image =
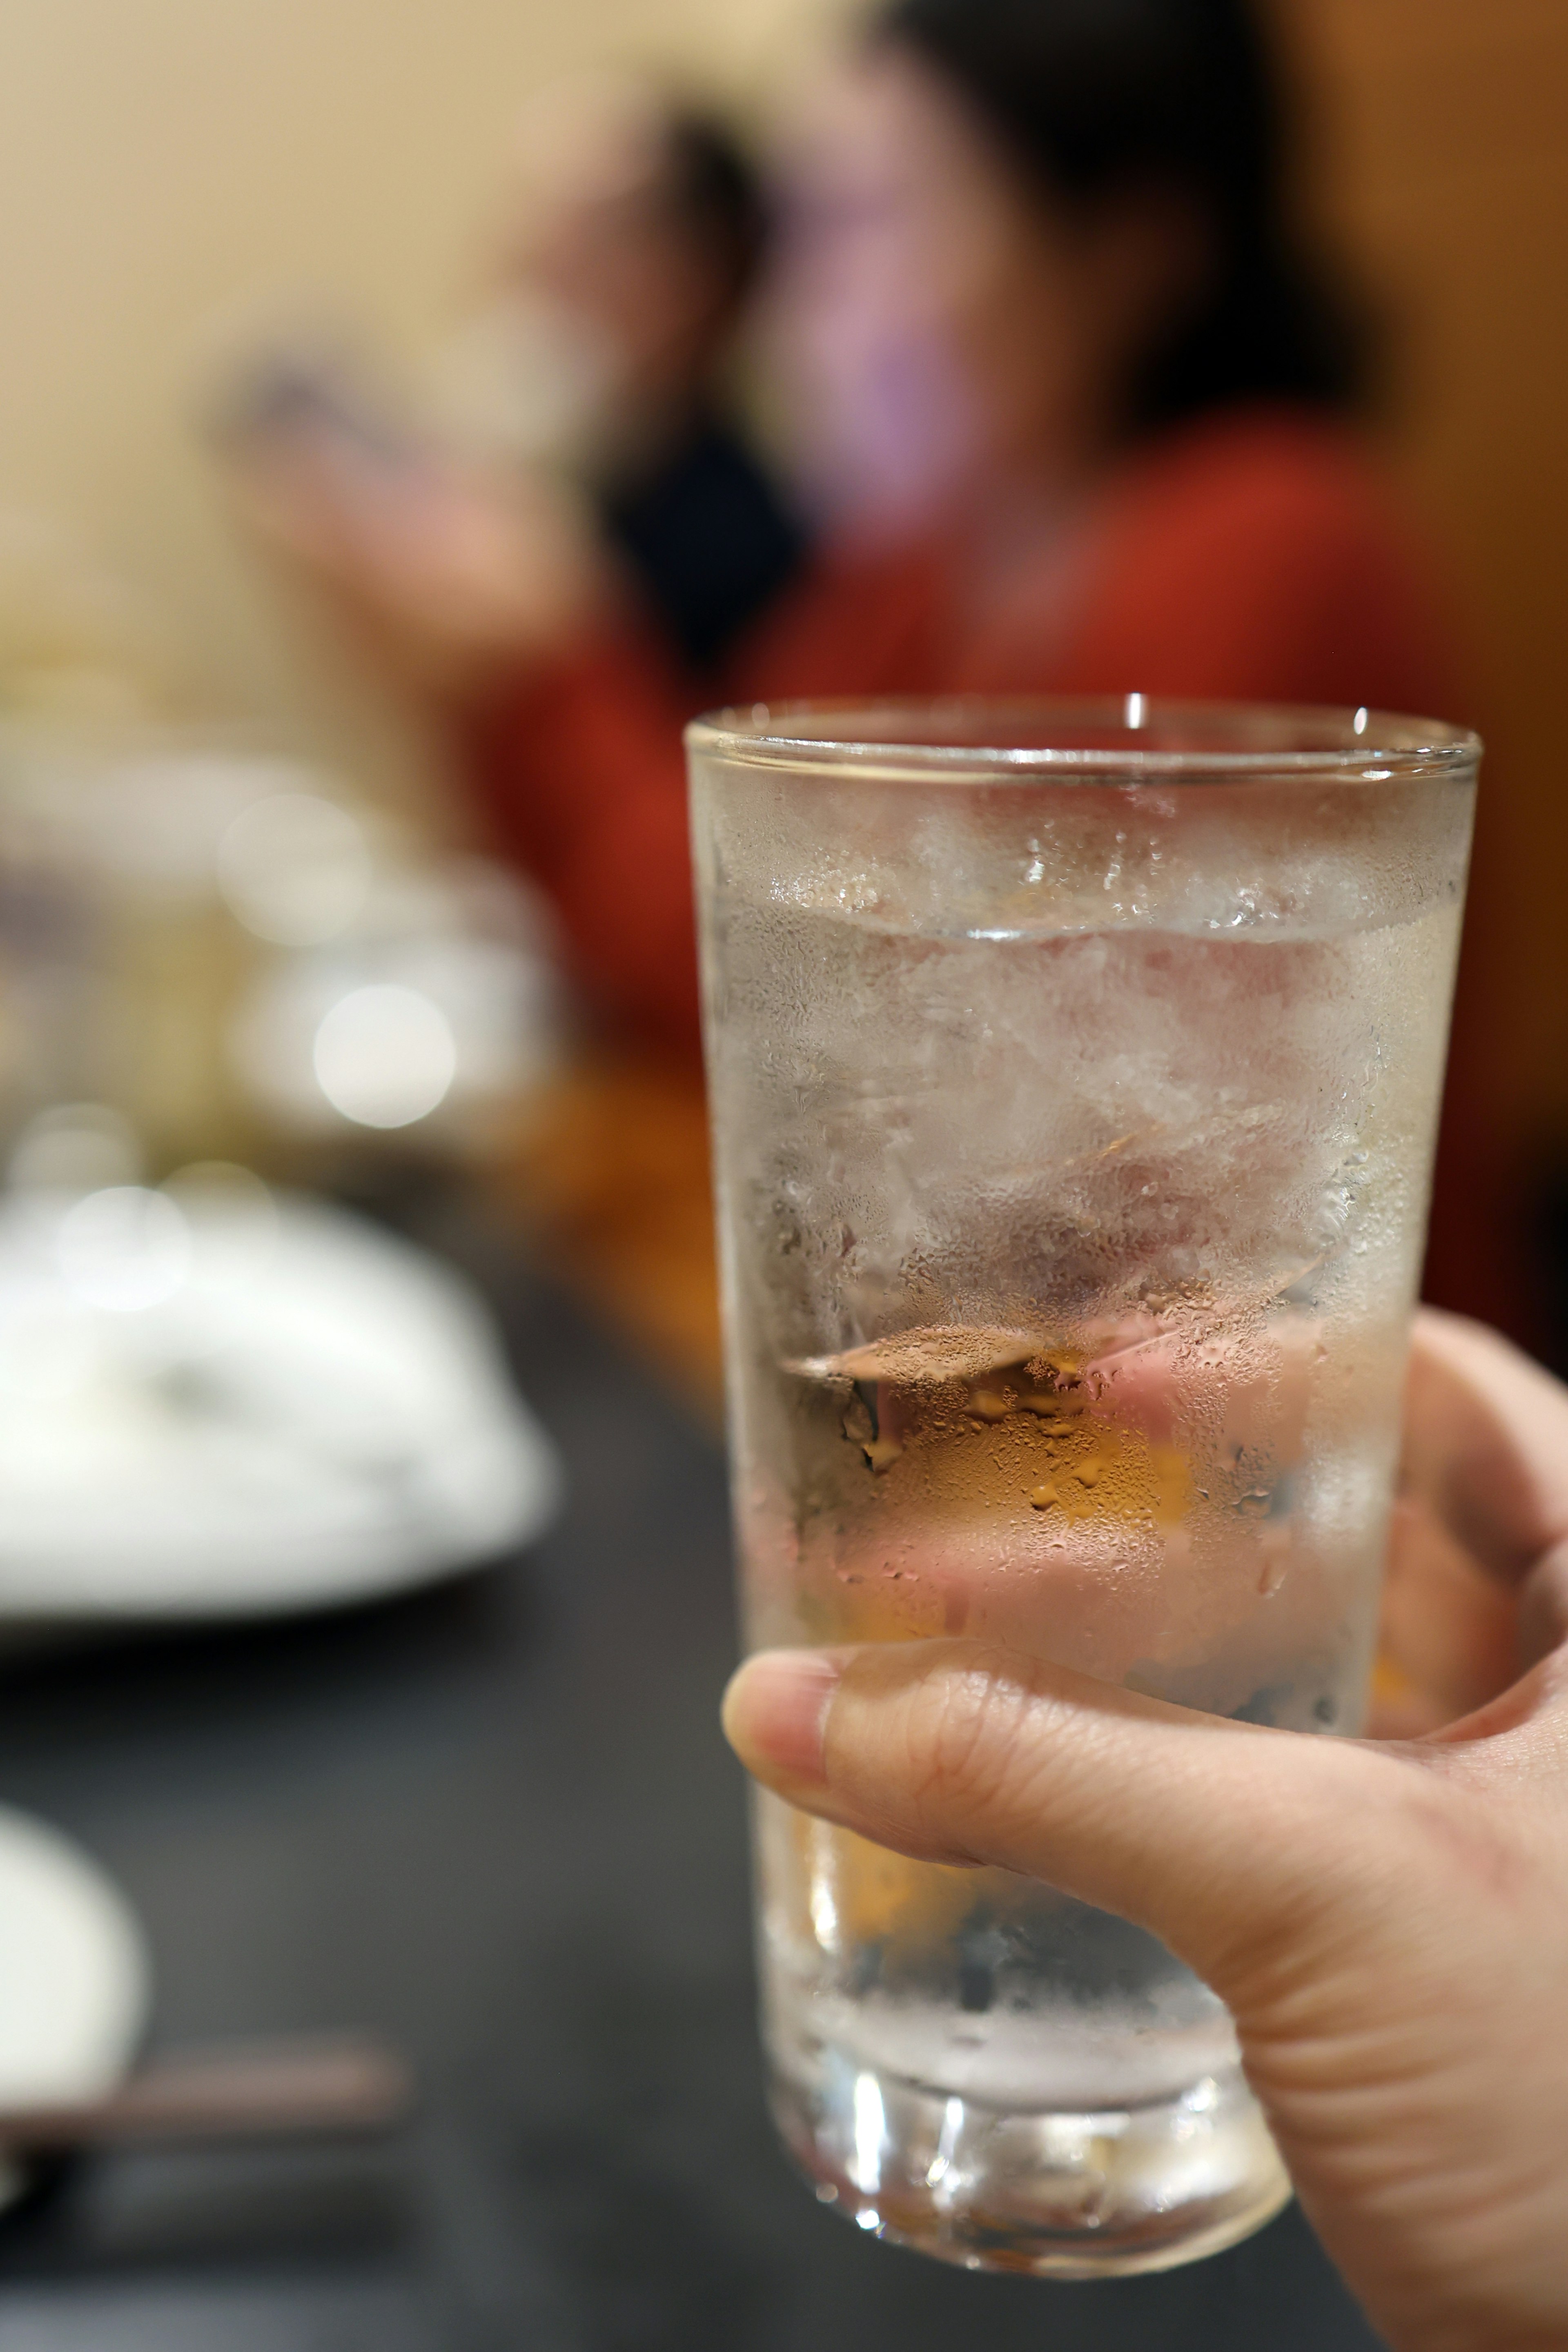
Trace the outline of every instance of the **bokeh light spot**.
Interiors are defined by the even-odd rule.
[[[432,1113],[447,1097],[457,1073],[457,1049],[450,1023],[430,998],[405,985],[379,984],[359,988],[339,1001],[324,1016],[316,1032],[312,1063],[322,1094],[342,1116],[362,1126],[388,1130],[410,1125]]]
[[[235,817],[219,842],[216,859],[218,881],[225,898],[240,922],[256,936],[274,944],[297,947],[317,944],[340,935],[353,920],[365,902],[371,881],[371,861],[363,829],[350,811],[318,794],[270,793]]]

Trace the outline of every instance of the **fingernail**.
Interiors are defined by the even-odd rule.
[[[760,1654],[744,1664],[730,1683],[723,1706],[724,1731],[743,1761],[803,1784],[820,1785],[824,1780],[824,1736],[828,1707],[842,1674],[842,1662],[828,1652],[780,1650]]]

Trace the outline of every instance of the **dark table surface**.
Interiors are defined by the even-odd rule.
[[[1056,2352],[1362,2352],[1374,2341],[1294,2210],[1232,2253],[1161,2278],[1083,2286],[972,2276],[865,2239],[812,2200],[776,2148],[764,2112],[753,2025],[742,1789],[714,1716],[733,1649],[724,1474],[719,1450],[616,1346],[501,1247],[464,1244],[504,1321],[521,1384],[561,1444],[572,1486],[563,1522],[531,1555],[413,1601],[325,1621],[58,1657],[0,1675],[0,1797],[71,1832],[116,1874],[142,1915],[156,1961],[155,2043],[369,2024],[395,2037],[417,2065],[424,2100],[411,2130],[383,2147],[116,2156],[82,2165],[0,2229],[0,2352],[947,2352],[956,2344]]]

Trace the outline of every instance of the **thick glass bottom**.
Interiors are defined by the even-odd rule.
[[[1206,2077],[1178,2097],[1121,2110],[1085,2113],[1004,2111],[860,2064],[845,2053],[818,2044],[806,2064],[773,2062],[771,2100],[782,2137],[822,2199],[866,2231],[968,2268],[1083,2279],[1161,2271],[1218,2252],[1259,2229],[1289,2200],[1290,2185],[1258,2109],[1237,2067]]]

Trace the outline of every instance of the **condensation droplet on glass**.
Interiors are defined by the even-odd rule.
[[[1262,1560],[1257,1588],[1263,1597],[1271,1597],[1279,1591],[1286,1580],[1290,1563],[1290,1538],[1287,1528],[1267,1528],[1261,1538]]]
[[[844,1414],[841,1425],[844,1436],[847,1441],[863,1448],[868,1447],[875,1440],[875,1428],[869,1409],[862,1398],[857,1396],[852,1399]]]
[[[996,1423],[1009,1416],[1014,1408],[1014,1399],[1007,1394],[976,1387],[971,1391],[966,1409],[972,1416],[987,1423]]]

